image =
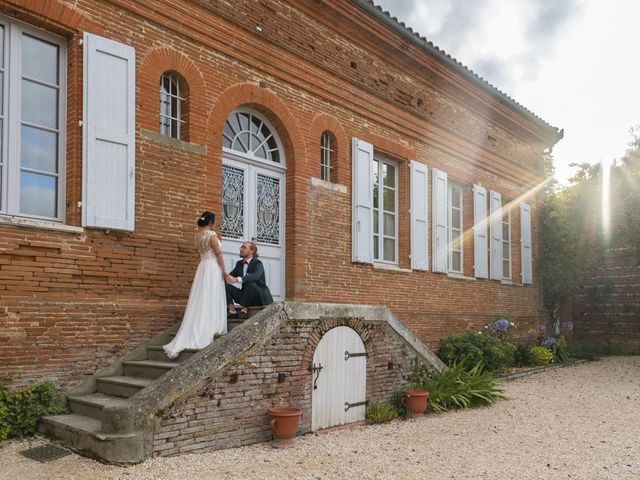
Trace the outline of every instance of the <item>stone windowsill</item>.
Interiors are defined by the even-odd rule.
[[[473,277],[469,277],[461,274],[448,272],[447,274],[448,278],[458,280],[470,281],[474,281],[477,280]]]
[[[320,179],[315,177],[311,177],[311,186],[318,186],[335,192],[344,193],[348,192],[347,186],[326,181]]]
[[[141,129],[140,132],[142,136],[150,140],[165,144],[175,148],[198,154],[206,154],[207,150],[205,146],[184,141],[164,135],[158,132],[151,131],[146,129]]]
[[[400,268],[399,266],[390,264],[378,263],[373,263],[373,268],[375,269],[387,271],[397,273],[409,274],[412,273],[412,269]]]
[[[45,220],[4,215],[0,215],[0,225],[9,225],[24,228],[54,231],[77,234],[82,234],[85,230],[83,227],[68,225],[61,223]]]

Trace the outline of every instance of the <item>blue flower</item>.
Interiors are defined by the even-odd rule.
[[[548,337],[541,342],[541,345],[545,347],[552,348],[556,343],[556,338],[554,337]]]

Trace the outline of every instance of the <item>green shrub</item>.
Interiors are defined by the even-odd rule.
[[[52,382],[48,381],[41,384],[28,387],[22,390],[12,392],[0,385],[0,441],[12,437],[20,437],[34,434],[38,420],[43,416],[64,413],[65,409],[60,406],[60,400]]]
[[[450,366],[462,364],[470,368],[481,363],[486,371],[498,371],[513,365],[515,348],[511,343],[501,341],[491,336],[472,332],[468,332],[464,334],[446,337],[442,342],[437,354],[446,364]]]
[[[564,363],[568,361],[570,356],[568,346],[566,340],[564,336],[557,337],[556,343],[554,347],[554,356],[556,362]]]
[[[462,408],[466,408],[493,404],[496,400],[507,398],[491,372],[484,371],[480,363],[467,370],[461,362],[449,368],[441,374],[435,375],[421,384],[421,388],[428,391],[430,395],[429,409],[439,412]]]
[[[366,419],[369,423],[376,424],[389,422],[398,416],[398,412],[393,404],[387,403],[373,403],[367,408],[366,415]]]
[[[529,349],[530,358],[531,356],[532,365],[539,366],[547,365],[553,362],[554,358],[554,355],[551,349],[543,346],[534,346]]]
[[[530,351],[531,345],[525,344],[521,344],[516,347],[514,354],[514,366],[519,367],[527,367],[533,365],[533,360]]]

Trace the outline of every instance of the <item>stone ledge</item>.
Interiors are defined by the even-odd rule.
[[[6,215],[0,215],[0,225],[9,225],[24,228],[45,230],[76,234],[83,234],[85,230],[83,227],[68,225],[61,223],[52,221]]]
[[[534,367],[530,369],[497,376],[496,378],[501,379],[499,380],[509,381],[535,374],[555,370],[561,368],[571,367],[582,364],[587,362],[588,360],[579,359],[568,363],[555,364],[544,366],[538,367]]]

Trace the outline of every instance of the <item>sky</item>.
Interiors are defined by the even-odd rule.
[[[638,49],[640,9],[640,0],[373,0],[379,5],[519,103],[553,126],[564,130],[564,137],[553,149],[558,180],[565,185],[574,170],[569,163],[611,161],[622,157],[632,137],[628,129],[640,124],[640,58]]]

